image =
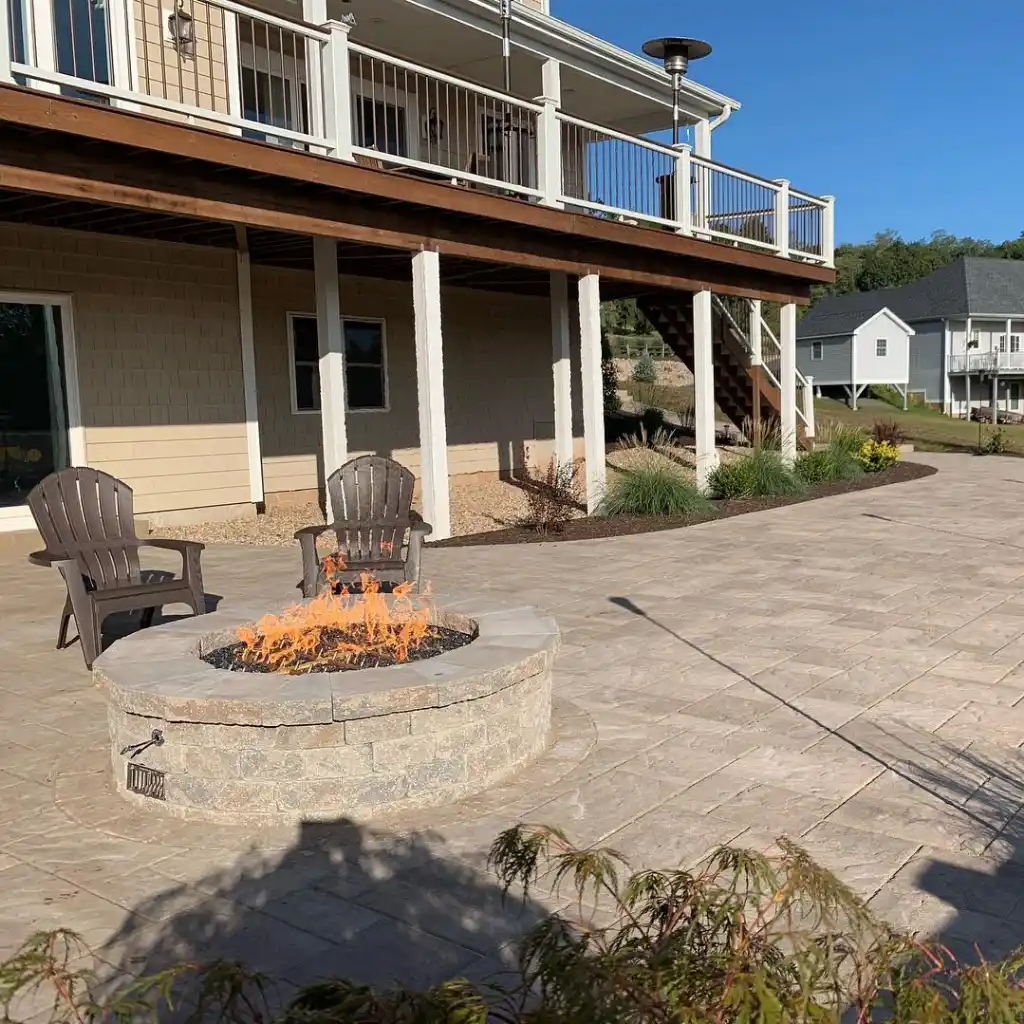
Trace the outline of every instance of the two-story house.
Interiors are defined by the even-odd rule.
[[[967,418],[969,409],[995,407],[1001,413],[1024,413],[1024,261],[965,256],[904,287],[823,298],[801,319],[798,328],[798,366],[813,377],[815,386],[849,382],[836,376],[837,370],[849,372],[850,337],[862,325],[877,325],[884,319],[891,335],[890,356],[907,350],[908,356],[897,370],[887,367],[881,377],[860,375],[854,382],[853,393],[858,393],[865,384],[908,381],[909,392],[955,416]],[[879,331],[868,329],[869,341]]]
[[[598,308],[602,298],[637,297],[695,369],[700,475],[714,466],[714,401],[743,413],[758,390],[796,434],[808,411],[795,367],[796,304],[808,302],[811,285],[832,280],[832,201],[793,189],[777,167],[768,179],[712,160],[711,134],[740,104],[686,77],[677,96],[687,143],[673,146],[649,137],[672,124],[673,83],[663,66],[550,16],[543,0],[513,5],[506,62],[498,0],[8,0],[0,10],[0,530],[29,527],[24,495],[47,471],[67,464],[97,466],[132,484],[138,510],[156,523],[251,515],[266,504],[321,493],[325,476],[354,453],[391,454],[418,473],[425,517],[446,537],[450,475],[512,472],[526,464],[584,456],[589,506],[597,503],[605,476]],[[781,333],[762,340],[757,304],[763,299],[782,303]],[[724,310],[723,295],[743,304],[742,324]]]

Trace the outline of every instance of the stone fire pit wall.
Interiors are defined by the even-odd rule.
[[[234,822],[352,818],[365,820],[391,812],[448,804],[494,785],[540,754],[550,742],[551,668],[559,640],[554,619],[534,608],[437,598],[434,623],[478,634],[471,644],[429,659],[386,668],[295,676],[231,672],[208,665],[200,655],[233,641],[235,627],[264,615],[267,607],[240,607],[140,631],[117,642],[95,662],[95,677],[108,696],[113,778],[119,794],[145,807],[185,817]],[[128,761],[162,774],[163,799],[128,789]],[[164,739],[130,756],[121,750],[148,741],[157,729]]]

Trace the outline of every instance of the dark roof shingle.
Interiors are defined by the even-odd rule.
[[[895,288],[828,297],[817,303],[798,323],[797,334],[799,338],[849,334],[882,308],[887,307],[907,323],[937,318],[960,316],[1009,315],[1024,317],[1024,261],[982,257],[963,257],[914,282]]]

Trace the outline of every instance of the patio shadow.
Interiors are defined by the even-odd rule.
[[[542,906],[510,895],[506,901],[497,882],[482,869],[446,850],[443,840],[429,832],[398,836],[343,819],[302,823],[292,846],[282,853],[265,854],[256,845],[229,868],[214,870],[194,881],[184,854],[169,869],[190,879],[169,885],[135,905],[118,931],[97,954],[111,970],[100,979],[103,989],[131,975],[148,975],[176,964],[235,960],[271,979],[275,1001],[285,1002],[301,987],[332,977],[385,987],[397,985],[427,987],[456,976],[510,984],[516,960],[515,943],[547,913]],[[188,1005],[194,994],[186,983],[177,994]]]

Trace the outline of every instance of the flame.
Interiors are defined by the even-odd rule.
[[[411,597],[412,583],[395,585],[391,604],[380,592],[380,583],[368,573],[360,573],[360,593],[352,594],[345,589],[336,595],[327,590],[308,603],[289,606],[280,615],[268,614],[251,626],[240,627],[236,634],[243,647],[236,656],[243,663],[269,666],[272,671],[290,673],[314,672],[331,665],[351,662],[362,656],[374,655],[397,662],[408,661],[409,652],[426,638],[430,621],[430,606]]]

